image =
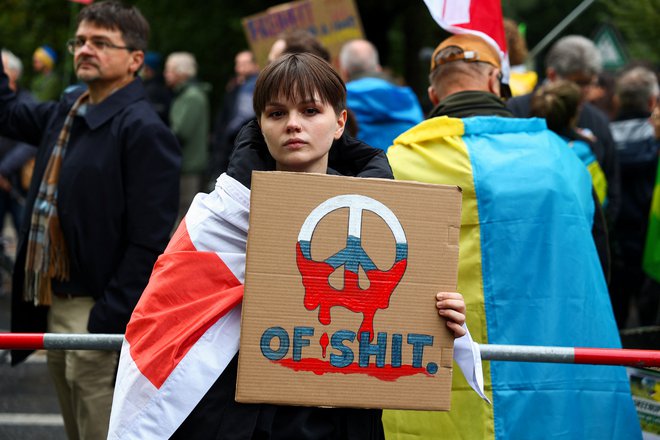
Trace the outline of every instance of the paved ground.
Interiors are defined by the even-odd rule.
[[[15,367],[10,367],[7,353],[0,350],[0,440],[67,440],[54,388],[49,378],[45,361],[45,352],[37,352],[30,357],[27,362]],[[10,305],[9,294],[9,282],[4,272],[0,290],[0,332],[9,330]],[[7,252],[13,253],[14,240],[12,234],[4,234],[8,237]]]

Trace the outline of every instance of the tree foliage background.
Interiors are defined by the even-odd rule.
[[[185,50],[194,53],[200,65],[200,78],[213,85],[213,102],[218,105],[227,81],[233,73],[233,58],[235,53],[248,47],[241,25],[241,17],[258,13],[281,2],[274,0],[216,0],[212,2],[204,0],[124,0],[138,6],[150,22],[152,30],[150,48],[164,55],[176,50]],[[398,78],[412,86],[424,102],[426,95],[429,53],[446,34],[435,24],[422,0],[355,0],[360,13],[365,34],[379,49],[382,64],[388,67]],[[71,58],[64,48],[66,40],[75,33],[75,16],[82,6],[67,0],[0,0],[0,45],[13,51],[23,60],[25,67],[23,84],[27,84],[32,74],[31,55],[35,48],[44,43],[51,45],[59,55],[58,70],[64,78],[75,81],[71,71]],[[612,23],[620,30],[632,58],[647,60],[656,63],[660,60],[659,34],[660,0],[638,0],[622,2],[617,0],[598,0],[564,30],[560,36],[575,33],[592,38],[602,23]],[[532,48],[580,3],[575,0],[502,0],[504,15],[526,24],[528,47]],[[543,52],[535,64],[541,73]]]

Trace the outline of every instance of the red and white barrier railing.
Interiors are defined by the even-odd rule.
[[[660,350],[618,349],[567,347],[531,346],[480,344],[480,351],[483,360],[513,361],[524,362],[564,363],[579,364],[616,365],[643,367],[660,367]]]
[[[55,350],[63,349],[70,350],[104,350],[111,351],[113,350],[120,351],[123,339],[123,335],[119,334],[68,334],[46,333],[0,333],[0,349],[25,350],[36,350],[40,349]]]
[[[565,347],[531,346],[480,344],[482,360],[582,364],[613,365],[621,365],[641,367],[660,367],[660,350],[616,349]],[[27,350],[43,349],[54,350],[64,349],[75,350],[120,350],[124,335],[114,334],[66,334],[44,333],[0,333],[0,349]]]

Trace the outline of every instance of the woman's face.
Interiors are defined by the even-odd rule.
[[[327,173],[328,154],[333,141],[342,135],[346,119],[346,113],[344,109],[338,116],[330,104],[324,104],[316,94],[314,101],[301,102],[297,100],[293,102],[283,97],[268,103],[260,117],[260,126],[270,153],[276,162],[276,170],[285,171]]]

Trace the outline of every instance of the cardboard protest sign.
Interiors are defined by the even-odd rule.
[[[251,206],[236,399],[240,401],[315,406],[440,410],[449,410],[452,368],[453,338],[435,308],[435,292],[456,290],[461,201],[460,187],[298,173],[254,172],[252,180]]]
[[[242,23],[247,40],[260,66],[265,66],[267,62],[267,57],[272,45],[282,33],[295,29],[304,29],[315,35],[329,51],[334,62],[337,58],[342,45],[349,40],[363,38],[362,26],[358,12],[353,0],[302,0],[282,4],[268,9],[264,12],[243,18]]]

